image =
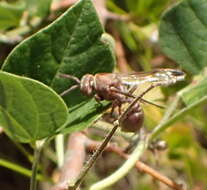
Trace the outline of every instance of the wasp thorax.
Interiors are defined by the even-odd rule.
[[[87,74],[83,76],[80,83],[80,89],[84,94],[88,96],[92,95],[93,91],[94,77],[94,76],[90,74]]]

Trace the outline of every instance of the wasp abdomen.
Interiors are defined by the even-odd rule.
[[[144,121],[144,114],[142,109],[139,103],[136,103],[129,111],[125,117],[120,121],[119,120],[120,126],[122,131],[129,132],[138,132],[142,126]]]

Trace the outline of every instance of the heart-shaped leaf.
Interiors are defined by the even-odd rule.
[[[58,129],[64,124],[67,118],[67,108],[65,104],[59,96],[51,89],[45,85],[39,82],[29,78],[21,77],[1,71],[0,74],[0,127],[1,125],[12,139],[24,142],[30,142],[54,135],[56,134]]]
[[[13,50],[4,63],[2,69],[9,72],[30,77],[40,81],[51,87],[60,94],[62,92],[74,84],[71,80],[58,77],[58,73],[65,73],[80,77],[87,73],[107,72],[111,72],[114,66],[115,59],[112,50],[111,40],[106,36],[97,16],[96,12],[91,0],[81,0],[67,11],[58,19],[48,26],[21,43]],[[82,101],[88,100],[77,90],[64,97],[64,99],[70,109],[74,111],[73,115],[80,115],[79,120],[77,117],[75,122],[71,122],[71,118],[66,126],[72,128],[78,125],[78,129],[87,127],[92,122],[100,116],[100,111],[96,110],[100,108],[94,100],[83,105],[89,108],[88,112],[82,112],[81,106],[79,109],[74,109],[72,106],[81,105]]]
[[[207,21],[207,0],[185,0],[175,5],[172,9],[171,7],[163,16],[161,20],[160,27],[160,44],[162,49],[165,54],[178,63],[187,71],[193,74],[196,74],[203,70],[203,68],[207,66]]]
[[[77,105],[72,107],[69,111],[69,113],[67,121],[63,127],[61,128],[61,132],[64,133],[70,133],[72,132],[81,130],[85,128],[85,126],[90,126],[91,124],[92,123],[101,117],[103,111],[110,105],[109,103],[105,101],[100,104],[97,104],[97,102],[93,100],[95,99],[91,99],[88,101],[84,101]],[[76,127],[71,127],[71,126],[75,126]]]

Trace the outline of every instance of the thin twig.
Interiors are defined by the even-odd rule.
[[[147,174],[151,176],[155,179],[165,184],[169,187],[175,190],[180,190],[182,189],[181,185],[178,184],[172,180],[165,176],[160,173],[142,162],[138,160],[135,165],[138,170]],[[105,151],[113,152],[126,159],[130,158],[129,157],[129,155],[125,153],[124,152],[122,149],[115,145],[111,144],[109,144],[105,149]],[[97,149],[99,146],[100,144],[101,143],[87,138],[86,141],[86,145],[88,150],[93,151]]]
[[[63,166],[61,171],[60,180],[53,189],[54,190],[66,190],[68,186],[68,183],[73,181],[77,177],[80,172],[84,162],[86,149],[91,152],[93,152],[98,149],[102,142],[98,142],[90,139],[80,132],[76,132],[71,135],[68,143],[67,150],[70,151],[66,154],[64,166]],[[147,174],[151,176],[155,179],[165,184],[169,187],[175,190],[182,190],[182,186],[178,184],[172,180],[140,161],[137,161],[135,165],[135,166],[138,170]],[[125,153],[122,149],[117,146],[113,144],[108,144],[104,150],[104,151],[113,152],[126,159],[128,159],[129,155]]]
[[[106,137],[103,141],[103,142],[100,146],[92,156],[86,164],[83,169],[81,173],[77,179],[74,185],[72,183],[69,187],[70,190],[76,190],[81,183],[84,178],[97,159],[100,154],[101,154],[108,143],[115,132],[119,125],[117,122],[116,124]]]
[[[127,108],[121,115],[118,120],[114,122],[114,126],[103,141],[101,145],[92,156],[86,164],[82,171],[77,179],[77,180],[74,184],[70,184],[70,190],[76,190],[81,183],[91,167],[92,167],[95,162],[100,154],[103,152],[104,148],[105,148],[112,137],[116,130],[119,126],[119,122],[121,122],[126,116],[132,107],[148,92],[153,88],[156,86],[154,85],[152,85],[146,89],[142,94],[134,99]]]
[[[119,33],[115,30],[117,29],[113,29],[112,33],[115,39],[116,45],[115,51],[116,49],[117,64],[120,71],[120,72],[124,73],[128,73],[129,69],[129,66],[127,62],[124,50],[120,37]]]
[[[142,134],[141,136],[140,134],[140,140],[137,144],[137,145],[132,153],[122,166],[117,170],[111,174],[111,175],[100,181],[94,184],[90,187],[90,190],[101,190],[112,185],[122,178],[127,175],[132,168],[133,168],[136,163],[136,162],[142,154],[146,148],[146,147],[148,143],[148,139],[146,135]]]

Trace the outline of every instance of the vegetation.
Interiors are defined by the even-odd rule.
[[[1,140],[0,157],[0,184],[3,189],[54,189],[58,190],[69,189],[75,189],[81,184],[80,189],[88,189],[92,190],[105,189],[109,190],[123,188],[132,190],[175,189],[207,189],[206,172],[207,172],[206,159],[207,138],[206,124],[207,80],[206,75],[207,53],[207,0],[188,0],[178,1],[162,0],[158,1],[154,0],[82,0],[78,1],[56,0],[41,0],[37,1],[21,0],[1,0],[0,5],[0,114]],[[97,102],[93,96],[89,97],[83,94],[79,88],[67,93],[64,97],[59,94],[77,83],[73,80],[61,77],[60,73],[72,75],[80,79],[86,74],[93,74],[105,72],[127,73],[144,71],[148,72],[160,68],[170,68],[183,70],[186,74],[185,81],[179,82],[171,86],[155,88],[146,93],[145,99],[152,103],[141,102],[140,104],[144,111],[144,126],[134,134],[115,129],[120,125],[110,116],[111,102],[105,101]],[[148,88],[150,84],[139,85],[133,96],[138,96]],[[123,105],[122,115],[129,109],[129,105]],[[99,158],[92,156],[94,151]],[[85,163],[87,167],[91,164],[92,168],[83,167]],[[111,140],[105,148],[103,142],[107,143]],[[104,150],[103,155],[98,155]]]

